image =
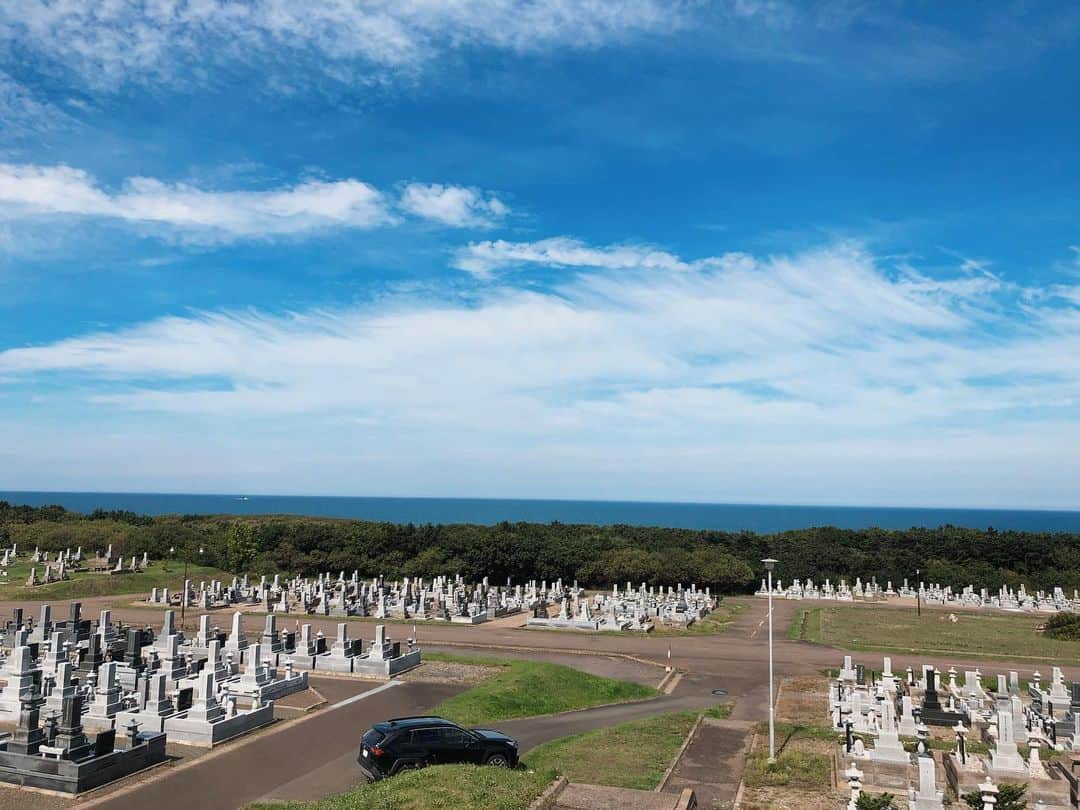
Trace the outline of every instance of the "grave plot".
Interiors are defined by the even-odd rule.
[[[833,729],[842,732],[844,740],[836,752],[836,766],[855,798],[863,788],[907,793],[909,806],[930,810],[942,807],[944,795],[958,797],[971,792],[994,792],[1002,784],[1026,784],[1030,801],[1049,808],[1072,808],[1076,784],[1074,773],[1080,761],[1080,681],[1066,685],[1060,668],[1051,666],[1049,682],[1044,685],[1040,672],[1032,672],[1024,690],[1018,672],[999,673],[990,686],[979,669],[941,672],[930,666],[895,674],[887,656],[880,673],[871,672],[847,655],[829,691],[828,705]]]
[[[718,605],[707,587],[700,591],[693,583],[688,590],[681,586],[664,588],[647,587],[642,583],[636,590],[628,582],[622,592],[616,584],[609,593],[605,592],[588,596],[575,585],[560,601],[557,616],[550,616],[547,611],[536,610],[526,623],[526,627],[568,630],[603,631],[631,631],[648,632],[656,625],[686,628],[708,615]]]
[[[1056,587],[1049,593],[1041,590],[1031,593],[1022,583],[1016,590],[1003,585],[993,594],[986,588],[977,589],[974,585],[965,586],[958,592],[942,584],[918,582],[917,587],[911,587],[907,578],[898,589],[889,580],[884,588],[873,578],[864,583],[859,577],[851,587],[844,578],[837,586],[827,579],[823,585],[817,585],[810,579],[801,580],[796,578],[786,588],[778,578],[773,587],[773,597],[794,600],[849,602],[857,601],[878,602],[893,600],[920,601],[924,605],[958,608],[995,608],[1007,611],[1053,613],[1064,611],[1075,612],[1080,606],[1080,591],[1074,589],[1070,598],[1061,587]],[[754,595],[764,597],[770,595],[765,579]]]
[[[308,689],[309,672],[315,670],[368,678],[387,678],[420,665],[420,651],[410,640],[404,649],[388,637],[385,626],[376,625],[372,642],[349,638],[346,625],[340,624],[333,644],[304,625],[300,650],[293,634],[278,631],[275,614],[266,617],[260,634],[250,639],[244,632],[242,613],[234,613],[229,634],[212,625],[209,616],[200,616],[198,632],[188,639],[176,626],[174,612],[166,611],[161,631],[114,623],[109,610],[103,610],[96,621],[82,618],[81,603],[73,602],[64,620],[54,620],[50,606],[43,606],[38,621],[27,619],[19,608],[0,633],[0,646],[8,652],[0,668],[0,721],[16,727],[14,733],[0,736],[0,780],[74,793],[97,787],[165,760],[165,742],[209,748],[274,722],[274,701]]]
[[[145,601],[153,605],[200,608],[207,610],[226,607],[253,608],[280,615],[295,613],[324,617],[363,617],[417,621],[440,621],[464,624],[476,624],[555,604],[567,590],[561,580],[552,583],[532,581],[525,585],[491,585],[487,578],[478,583],[466,583],[461,577],[407,578],[393,582],[380,577],[365,581],[355,570],[348,579],[342,571],[336,577],[326,573],[313,579],[299,577],[263,576],[255,583],[246,576],[233,578],[229,584],[219,580],[197,583],[186,581],[178,594],[164,589],[153,588]]]
[[[674,586],[666,588],[627,585],[589,595],[576,583],[534,581],[521,585],[492,585],[487,578],[478,583],[465,583],[461,577],[409,578],[391,582],[381,577],[363,581],[355,570],[349,578],[341,571],[337,577],[327,574],[313,578],[262,577],[256,582],[236,576],[229,585],[219,580],[185,583],[178,594],[154,587],[146,599],[147,604],[209,610],[225,608],[255,609],[278,615],[299,614],[323,617],[353,617],[476,625],[504,617],[523,615],[527,627],[578,630],[648,632],[657,626],[686,629],[710,614],[718,605],[708,588]]]

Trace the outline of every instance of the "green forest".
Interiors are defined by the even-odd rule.
[[[525,523],[420,525],[290,516],[243,516],[172,515],[155,517],[114,511],[79,514],[57,506],[29,507],[0,502],[0,547],[17,543],[21,552],[82,547],[87,554],[112,544],[116,554],[149,554],[152,559],[184,558],[238,573],[315,575],[321,572],[358,571],[365,577],[460,575],[471,581],[487,576],[494,582],[561,578],[600,588],[627,581],[660,585],[694,582],[728,594],[755,590],[762,575],[761,558],[776,557],[778,578],[809,577],[817,581],[876,577],[880,583],[914,580],[918,569],[922,580],[957,587],[970,584],[988,588],[1025,583],[1031,589],[1080,588],[1080,535],[981,530],[955,527],[853,530],[821,527],[768,535],[619,525],[606,526]]]

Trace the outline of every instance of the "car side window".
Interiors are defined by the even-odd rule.
[[[462,730],[453,728],[445,728],[441,730],[443,745],[450,745],[458,747],[467,745],[471,741],[471,737]]]
[[[413,743],[414,747],[427,748],[440,744],[441,740],[440,729],[419,729],[413,731]]]

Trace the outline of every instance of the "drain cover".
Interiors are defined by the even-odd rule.
[[[711,693],[715,696],[728,696],[728,691],[724,689],[714,689]]]

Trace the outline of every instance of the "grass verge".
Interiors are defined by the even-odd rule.
[[[644,790],[653,790],[674,758],[698,716],[698,712],[677,712],[561,738],[534,748],[524,758],[525,766],[537,771],[555,771],[567,777],[570,781]]]
[[[433,712],[464,725],[475,725],[652,697],[658,693],[652,687],[588,674],[566,666],[544,662],[437,654],[428,654],[428,659],[499,668],[496,676],[438,705]]]
[[[474,766],[446,765],[409,772],[320,801],[250,806],[247,810],[444,810],[519,810],[528,806],[554,778],[554,773]]]
[[[1035,631],[1045,621],[1046,615],[1009,614],[994,612],[974,612],[924,608],[920,617],[914,609],[837,606],[815,608],[797,611],[788,633],[789,638],[827,644],[854,651],[873,651],[1041,662],[1047,660],[1071,663],[1080,663],[1080,641],[1051,639]]]

